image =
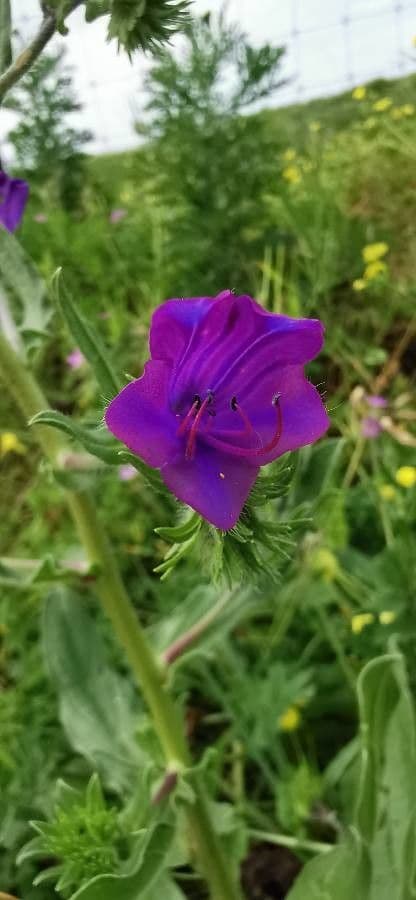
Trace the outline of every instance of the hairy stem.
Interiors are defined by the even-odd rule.
[[[165,757],[168,768],[184,769],[192,765],[180,715],[173,700],[164,685],[164,673],[150,646],[123,584],[114,555],[103,527],[97,515],[94,500],[87,492],[66,491],[67,501],[89,560],[98,570],[96,586],[98,596],[124,649],[150,711]],[[210,887],[213,900],[240,900],[241,896],[212,825],[208,805],[203,791],[196,780],[193,786],[196,801],[187,807],[190,841],[198,864]],[[5,337],[0,332],[0,375],[25,417],[29,419],[49,406],[41,390]],[[55,466],[64,447],[61,436],[48,426],[38,426],[35,431],[43,452]]]
[[[24,50],[19,53],[0,77],[0,104],[8,91],[19,81],[34,63],[56,31],[57,27],[57,15],[50,9],[44,17],[38,32],[33,39]],[[83,0],[75,0],[72,5],[70,12],[72,12]]]
[[[206,614],[171,644],[162,654],[162,660],[165,665],[170,665],[178,659],[185,651],[199,640],[199,639],[214,622],[227,605],[230,595],[228,591],[224,596],[222,596]]]

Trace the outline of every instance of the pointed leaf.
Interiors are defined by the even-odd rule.
[[[47,410],[37,413],[29,422],[29,426],[38,425],[47,425],[55,428],[67,434],[80,443],[88,452],[97,457],[104,462],[111,465],[120,465],[120,460],[119,445],[104,428],[94,427],[89,427],[75,422],[70,418],[59,412],[52,410]]]
[[[109,400],[120,391],[122,384],[115,374],[109,361],[109,353],[103,344],[99,335],[94,330],[91,325],[84,317],[63,284],[60,269],[54,276],[52,287],[55,300],[76,343],[90,364],[105,398]]]

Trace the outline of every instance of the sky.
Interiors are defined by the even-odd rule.
[[[227,0],[227,19],[238,22],[255,46],[267,42],[286,45],[287,50],[284,71],[288,84],[277,92],[271,104],[277,106],[337,93],[378,76],[396,77],[416,70],[416,53],[411,41],[416,32],[416,0]],[[88,148],[91,153],[117,151],[134,146],[138,140],[133,127],[134,117],[139,115],[144,99],[144,77],[152,59],[137,53],[131,64],[125,54],[118,52],[115,42],[106,43],[106,25],[103,19],[86,25],[81,7],[68,19],[69,35],[64,39],[56,37],[52,43],[64,43],[67,49],[67,62],[72,66],[75,92],[83,107],[82,113],[74,114],[73,123],[94,133]],[[12,0],[15,27],[27,38],[34,34],[40,17],[38,0]],[[7,159],[7,132],[15,120],[10,112],[2,111],[0,115],[0,138],[3,158]],[[192,5],[195,12],[218,11],[223,7],[223,0],[195,0]]]

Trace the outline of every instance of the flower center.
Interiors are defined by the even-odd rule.
[[[213,391],[209,390],[203,401],[199,395],[195,395],[191,406],[177,430],[178,437],[188,433],[185,451],[185,459],[190,460],[194,459],[197,435],[206,412],[213,418],[216,414],[214,407],[215,399]],[[271,438],[267,443],[257,447],[248,447],[240,446],[217,437],[210,431],[209,438],[209,443],[213,446],[235,456],[251,457],[272,451],[277,445],[281,437],[283,425],[280,398],[278,393],[273,397],[272,404],[276,412],[276,425],[275,430]],[[249,417],[240,404],[236,396],[232,396],[230,403],[231,410],[239,415],[242,420],[244,426],[243,430],[229,432],[233,439],[237,438],[251,437],[256,433]],[[205,432],[208,432],[212,419],[206,425]]]

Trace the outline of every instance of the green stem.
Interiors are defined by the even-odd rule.
[[[168,766],[181,770],[191,766],[191,757],[186,743],[182,721],[174,702],[164,686],[164,674],[150,646],[123,584],[113,552],[96,512],[96,504],[87,492],[66,491],[68,504],[90,562],[96,566],[98,571],[96,589],[102,604],[124,649],[150,711]],[[206,797],[194,778],[195,802],[186,809],[191,842],[199,865],[210,887],[213,900],[240,900],[241,896],[212,825]],[[29,419],[49,406],[38,385],[4,336],[0,332],[0,375],[25,417]],[[48,426],[39,426],[35,432],[46,456],[56,465],[65,446],[60,435]]]
[[[24,49],[0,76],[0,103],[6,94],[26,73],[32,66],[56,31],[57,27],[57,15],[51,9],[44,17],[38,32],[31,43]],[[83,0],[74,0],[74,1],[68,13],[73,11]]]
[[[340,642],[326,611],[319,602],[319,597],[315,605],[316,611],[322,627],[322,630],[334,652],[340,667],[345,677],[346,681],[354,696],[356,696],[356,679],[353,671],[346,658],[341,642]]]
[[[306,851],[313,853],[325,853],[333,849],[333,845],[284,835],[277,833],[273,833],[256,830],[250,830],[249,835],[255,840],[264,841],[295,850]]]
[[[10,65],[11,61],[11,17],[10,0],[0,0],[0,74]]]

